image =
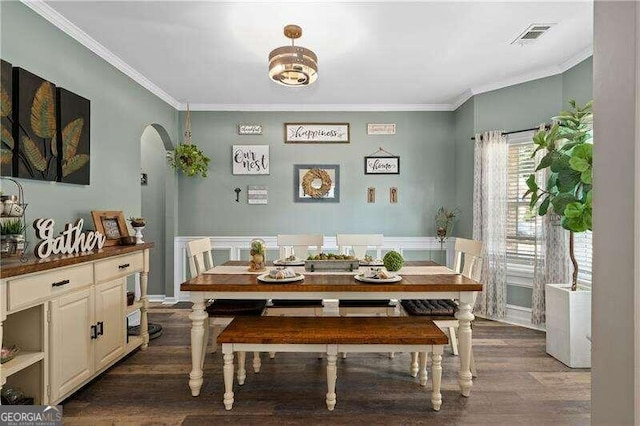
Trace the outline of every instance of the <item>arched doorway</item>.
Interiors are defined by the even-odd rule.
[[[150,274],[148,294],[165,296],[165,300],[173,301],[173,238],[175,234],[177,216],[175,199],[176,193],[176,182],[174,170],[167,164],[167,153],[173,150],[173,144],[166,130],[160,124],[150,124],[145,129],[141,137],[141,214],[146,220],[146,226],[144,232],[145,241],[153,241],[155,245],[154,249],[150,251]]]

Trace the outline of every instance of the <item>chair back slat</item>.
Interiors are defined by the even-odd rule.
[[[324,244],[324,236],[321,234],[279,234],[277,237],[277,242],[279,249],[279,258],[282,259],[294,255],[299,258],[306,259],[309,253],[316,254],[322,251],[322,248]],[[313,250],[309,249],[314,246]]]
[[[190,274],[192,278],[213,267],[212,247],[209,238],[200,239],[191,241],[187,243],[187,253],[189,260],[189,264]]]
[[[470,240],[457,237],[454,249],[455,253],[454,262],[454,271],[474,280],[479,282],[482,266],[483,245],[482,241]]]
[[[383,234],[336,234],[336,240],[340,254],[349,254],[349,250],[353,250],[353,255],[358,259],[363,259],[369,247],[376,247],[376,257],[380,257],[381,251],[381,247],[383,243]]]

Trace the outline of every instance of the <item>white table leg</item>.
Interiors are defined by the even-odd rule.
[[[209,336],[209,335],[210,320],[208,316],[203,322],[204,332],[202,349],[201,362],[201,368],[203,371],[204,367],[204,364],[206,356],[208,344]]]
[[[419,355],[419,362],[420,384],[422,387],[426,387],[428,378],[427,369],[427,353],[425,352],[420,352]]]
[[[442,369],[441,362],[442,358],[443,346],[438,346],[433,348],[433,352],[431,353],[432,365],[432,389],[431,400],[434,411],[439,411],[442,403],[442,399],[440,391],[441,383]],[[425,358],[426,360],[426,353]]]
[[[246,359],[246,352],[242,351],[238,351],[238,362],[237,379],[238,383],[240,386],[244,384],[246,377],[245,361]]]
[[[337,360],[337,345],[328,345],[327,354],[327,387],[328,391],[326,395],[326,404],[329,411],[333,411],[336,404],[336,396],[335,389],[337,377],[337,368],[336,364]]]
[[[192,322],[191,333],[191,346],[192,368],[190,375],[189,386],[191,390],[192,396],[198,396],[203,383],[202,356],[202,347],[204,343],[204,324],[206,319],[208,319],[208,315],[205,311],[205,303],[200,294],[193,297],[194,304],[191,313],[189,316]]]
[[[148,292],[148,270],[140,272],[140,283],[141,299],[142,305],[140,309],[141,314],[140,327],[140,335],[143,340],[141,347],[142,350],[146,350],[148,346],[149,342],[148,321],[148,306],[149,304],[147,292]],[[148,249],[145,252],[145,258],[148,258]],[[149,264],[147,260],[145,260],[145,264]]]
[[[418,352],[411,352],[411,360],[410,373],[412,377],[417,377],[418,371],[419,371],[418,358]]]
[[[261,363],[260,352],[254,352],[253,361],[253,365],[254,371],[255,373],[259,373],[261,368]]]
[[[228,344],[223,344],[223,361],[224,359],[223,371],[225,390],[223,400],[224,405],[226,410],[231,410],[234,402],[233,382],[234,370],[233,359],[234,357],[232,345]]]
[[[472,336],[471,321],[475,318],[472,312],[470,301],[466,299],[472,296],[471,294],[464,294],[467,297],[461,298],[459,306],[455,316],[459,320],[458,339],[460,366],[458,381],[462,396],[469,397],[472,384],[472,375],[470,371],[470,360]]]

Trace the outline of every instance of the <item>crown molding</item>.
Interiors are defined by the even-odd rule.
[[[227,111],[256,112],[260,111],[287,112],[295,111],[318,112],[328,111],[347,112],[400,112],[423,111],[455,111],[473,96],[526,82],[561,74],[586,59],[593,54],[593,47],[589,47],[561,63],[528,73],[491,83],[467,89],[451,103],[435,104],[190,104],[190,110],[195,111]],[[186,111],[186,103],[181,103],[119,57],[70,21],[42,0],[19,0],[24,4],[53,25],[97,55],[178,111]]]
[[[46,20],[94,53],[149,91],[177,110],[181,104],[174,98],[139,72],[129,65],[123,60],[51,7],[42,0],[22,0],[20,1]]]
[[[265,111],[270,112],[293,112],[297,111],[308,112],[328,112],[332,111],[345,112],[393,112],[430,111],[453,111],[455,108],[450,104],[189,104],[190,111],[232,111],[255,112]],[[181,111],[186,111],[187,104],[185,103],[178,108]]]

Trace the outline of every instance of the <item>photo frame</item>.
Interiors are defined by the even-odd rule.
[[[294,165],[294,202],[323,203],[333,202],[336,203],[340,200],[340,165]]]
[[[400,174],[400,156],[364,156],[364,174]]]
[[[129,233],[125,219],[122,211],[91,211],[92,218],[95,226],[95,230],[101,233],[106,237],[105,246],[110,246],[119,245],[121,236],[129,236]]]
[[[350,130],[349,123],[284,123],[285,143],[350,143]]]

